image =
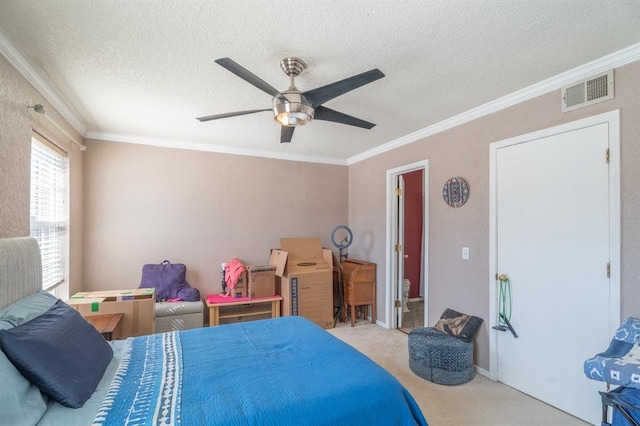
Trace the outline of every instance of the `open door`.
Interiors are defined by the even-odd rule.
[[[386,288],[385,327],[400,329],[406,320],[403,314],[403,282],[405,278],[405,271],[404,264],[405,260],[404,227],[405,206],[403,194],[405,190],[405,181],[403,175],[412,172],[421,171],[421,188],[428,188],[428,161],[426,160],[387,171],[387,247],[386,270]],[[428,233],[428,198],[425,191],[422,201],[423,205],[421,219],[423,224],[420,234],[421,248],[420,253],[413,254],[420,260],[422,271],[421,278],[416,280],[418,287],[422,289],[425,301],[428,295],[428,274],[426,269],[428,264],[428,243],[427,239]],[[425,302],[422,320],[424,324],[428,316],[427,307]]]
[[[395,279],[394,277],[396,303],[394,304],[397,328],[403,328],[403,310],[402,306],[403,294],[404,266],[404,260],[405,256],[404,249],[404,195],[405,187],[403,175],[396,175],[396,192],[397,224],[395,251],[396,255],[395,260],[397,265]]]
[[[403,206],[403,240],[402,245],[404,269],[403,279],[401,280],[402,320],[401,329],[408,332],[416,328],[425,327],[424,314],[423,272],[424,266],[424,258],[423,254],[424,246],[424,189],[423,184],[425,171],[421,169],[402,174],[403,186],[402,190]]]

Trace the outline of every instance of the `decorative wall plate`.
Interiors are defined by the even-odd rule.
[[[463,178],[457,177],[453,177],[444,184],[443,189],[443,197],[445,202],[451,207],[455,208],[460,207],[465,204],[468,198],[469,194],[469,188],[466,182]]]

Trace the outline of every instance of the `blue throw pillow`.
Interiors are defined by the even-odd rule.
[[[7,357],[23,375],[43,392],[61,404],[73,408],[79,408],[91,397],[113,355],[111,347],[99,332],[76,311],[64,302],[58,300],[50,309],[41,315],[23,324],[8,330],[0,330],[0,347]]]
[[[0,329],[8,329],[22,324],[44,313],[54,305],[58,299],[50,293],[43,291],[38,291],[4,308],[0,309]]]
[[[26,379],[0,350],[0,402],[0,418],[4,424],[17,425],[35,425],[46,412],[48,398],[42,394],[39,388]],[[16,302],[0,310],[0,329],[9,329],[22,324],[42,314],[52,307],[57,300],[52,294],[40,291],[23,298]]]

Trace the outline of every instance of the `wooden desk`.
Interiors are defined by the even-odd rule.
[[[120,339],[120,327],[122,319],[124,315],[120,312],[115,314],[93,315],[83,317],[95,327],[97,331],[101,333],[107,341]]]
[[[221,302],[210,302],[208,298],[205,298],[207,307],[209,308],[209,318],[210,326],[215,326],[219,325],[221,319],[227,319],[241,321],[251,320],[255,316],[270,314],[272,319],[280,316],[280,303],[283,299],[282,296],[270,296],[272,297],[254,298],[241,298],[237,299],[231,298]]]

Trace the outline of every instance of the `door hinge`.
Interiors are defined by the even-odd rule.
[[[607,264],[606,270],[607,272],[607,278],[610,278],[611,276],[611,266],[610,262],[608,263]]]
[[[608,147],[606,150],[606,163],[609,164],[610,162],[610,150]]]
[[[395,247],[395,251],[398,253],[402,251],[402,245],[400,244],[396,244]]]
[[[396,196],[400,196],[404,195],[402,193],[402,188],[396,188],[395,190],[395,194]]]
[[[395,308],[399,308],[402,307],[402,302],[399,300],[395,300],[394,304]]]

